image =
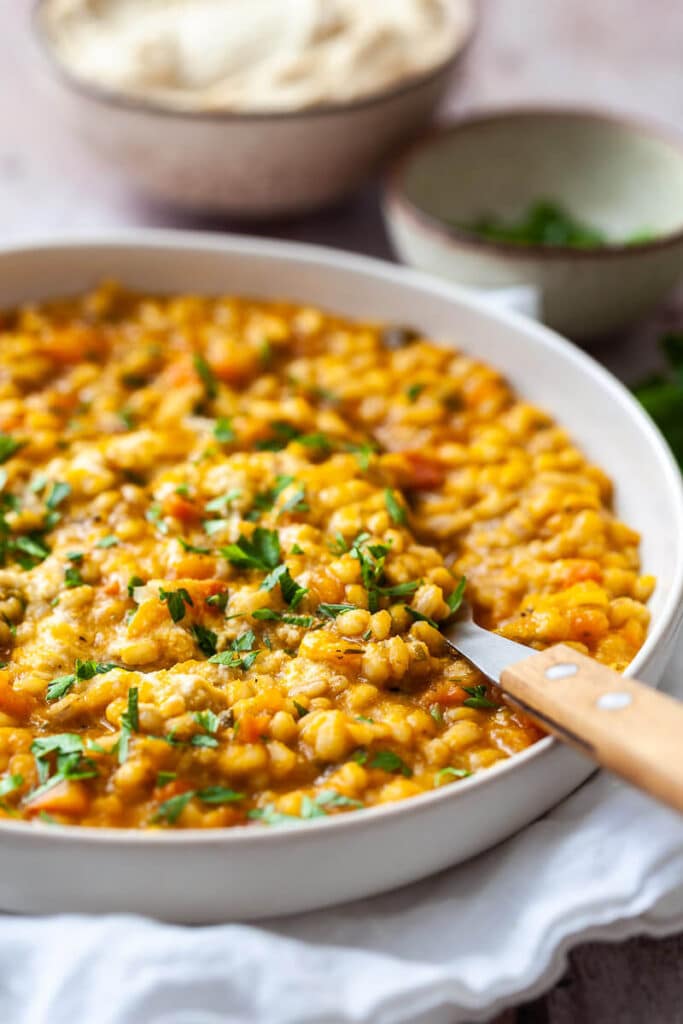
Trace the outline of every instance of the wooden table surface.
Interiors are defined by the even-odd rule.
[[[481,0],[481,22],[463,79],[448,99],[447,114],[458,114],[475,109],[552,102],[610,108],[656,118],[683,131],[683,0]],[[0,5],[0,241],[67,230],[132,225],[191,227],[224,231],[245,226],[182,215],[137,197],[65,132],[52,113],[49,94],[42,88],[27,28],[30,0],[4,0]],[[639,938],[623,944],[583,946],[572,953],[565,978],[543,998],[504,1015],[507,1024],[683,1024],[683,938],[654,941]],[[378,207],[378,186],[371,185],[353,201],[314,217],[249,229],[258,233],[324,243],[391,258]],[[656,338],[665,327],[683,327],[683,293],[681,289],[654,317],[621,337],[601,344],[593,351],[627,383],[656,364]]]

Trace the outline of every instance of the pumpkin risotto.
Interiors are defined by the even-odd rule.
[[[107,284],[85,297],[29,306],[0,315],[0,554],[0,816],[89,826],[211,828],[254,822],[269,825],[341,813],[413,796],[487,768],[534,743],[542,735],[467,663],[447,652],[440,631],[467,592],[480,624],[539,649],[559,640],[622,670],[644,642],[653,579],[639,575],[638,535],[612,515],[610,481],[546,414],[518,399],[495,370],[404,328],[350,322],[309,307],[234,298],[142,297]]]

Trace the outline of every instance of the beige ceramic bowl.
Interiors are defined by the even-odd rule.
[[[248,114],[221,112],[181,112],[105,90],[76,78],[58,59],[47,34],[41,12],[45,1],[40,0],[34,10],[35,35],[50,68],[52,91],[69,125],[114,169],[151,196],[187,209],[220,212],[232,216],[261,218],[309,211],[340,199],[360,185],[388,154],[428,125],[432,115],[458,67],[472,33],[474,17],[449,59],[425,74],[356,102],[308,108],[304,111]]]
[[[592,112],[528,110],[487,115],[453,124],[416,143],[396,164],[386,184],[385,214],[395,247],[405,262],[464,284],[487,287],[529,284],[539,287],[544,321],[563,333],[580,340],[617,331],[647,313],[683,275],[683,142],[650,125]],[[461,228],[486,214],[518,219],[540,198],[557,201],[579,219],[601,230],[610,242],[596,249],[516,245],[485,240]],[[649,239],[639,244],[624,244],[624,240],[643,234]]]

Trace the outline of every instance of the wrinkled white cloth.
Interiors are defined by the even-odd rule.
[[[394,893],[342,907],[259,924],[180,928],[130,916],[0,917],[0,1020],[5,1024],[245,1024],[441,1024],[484,1019],[500,1007],[548,988],[562,971],[565,951],[577,942],[593,938],[618,939],[635,933],[669,934],[683,929],[683,819],[622,784],[600,773],[542,819],[498,847],[464,865]],[[683,645],[665,677],[665,688],[683,698]]]
[[[449,1024],[486,1019],[498,1009],[548,988],[561,973],[568,948],[591,938],[620,939],[636,933],[661,935],[683,930],[683,819],[609,777],[600,773],[542,819],[489,852],[461,866],[394,893],[337,908],[264,923],[202,927],[171,926],[132,916],[0,917],[0,1024],[221,1024]],[[530,289],[512,289],[490,298],[532,314],[534,294]],[[664,687],[683,699],[683,643],[665,677]]]

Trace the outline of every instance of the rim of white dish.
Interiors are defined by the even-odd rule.
[[[526,122],[538,120],[583,121],[623,128],[634,137],[648,137],[656,139],[677,153],[683,165],[683,134],[660,122],[612,110],[588,107],[531,105],[483,111],[438,125],[409,144],[392,163],[384,177],[385,200],[390,216],[393,209],[408,217],[419,231],[466,248],[513,259],[561,259],[574,261],[601,260],[616,257],[634,257],[683,244],[683,226],[635,243],[608,241],[594,247],[580,247],[568,245],[521,244],[486,238],[428,211],[411,196],[405,182],[406,171],[422,154],[451,136],[488,127],[500,122]]]
[[[657,426],[623,384],[592,357],[549,328],[518,313],[493,307],[487,298],[468,289],[386,261],[312,244],[234,235],[218,236],[205,232],[155,229],[135,229],[100,233],[91,232],[49,237],[34,236],[0,248],[0,258],[38,250],[56,253],[89,248],[107,249],[198,250],[290,259],[296,262],[364,273],[377,279],[410,285],[446,299],[453,299],[499,324],[501,328],[512,325],[535,337],[544,347],[579,366],[586,374],[594,377],[631,418],[636,420],[651,444],[676,506],[677,529],[683,533],[683,481],[680,469]],[[99,827],[5,820],[0,821],[0,836],[12,834],[32,843],[46,839],[69,844],[135,846],[142,844],[160,846],[268,843],[272,845],[306,842],[312,830],[359,830],[383,819],[418,814],[429,805],[457,800],[460,794],[495,785],[501,773],[515,772],[518,767],[542,756],[560,742],[549,735],[523,751],[489,769],[457,782],[393,803],[366,808],[361,811],[287,824],[274,828],[240,825],[225,828],[169,830]],[[676,631],[683,620],[683,557],[675,567],[669,597],[646,641],[624,674],[633,677],[659,644]]]
[[[234,111],[228,109],[200,110],[186,109],[163,104],[155,100],[128,94],[88,80],[74,73],[59,56],[51,41],[44,22],[43,9],[50,0],[34,0],[31,16],[33,34],[43,55],[59,78],[81,95],[124,110],[155,116],[221,122],[239,121],[288,120],[344,114],[381,104],[410,92],[452,71],[457,63],[464,58],[475,37],[479,22],[473,0],[465,0],[466,9],[462,34],[447,57],[426,70],[353,100],[321,103],[298,109],[274,109]]]

